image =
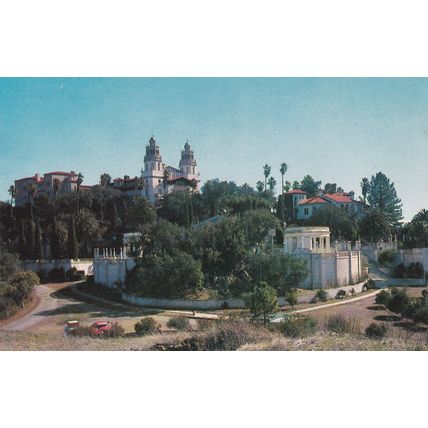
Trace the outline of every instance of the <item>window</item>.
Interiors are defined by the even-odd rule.
[[[304,215],[308,215],[309,213],[309,209],[308,208],[304,208]]]

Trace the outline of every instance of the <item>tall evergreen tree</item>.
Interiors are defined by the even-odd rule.
[[[27,257],[28,252],[27,249],[26,234],[25,229],[25,225],[23,221],[21,221],[20,225],[19,244],[19,251],[21,258],[22,259],[28,258]]]
[[[52,223],[51,237],[50,241],[51,253],[51,258],[53,259],[57,259],[61,258],[61,248],[59,234],[57,222],[55,218],[53,218]]]
[[[68,232],[67,247],[67,254],[70,259],[74,260],[78,259],[79,249],[78,240],[77,240],[75,224],[75,219],[73,215],[72,215],[69,222]]]
[[[34,222],[31,220],[29,220],[26,229],[26,237],[27,253],[27,257],[32,259],[35,258],[35,231]]]
[[[397,226],[403,218],[402,213],[402,206],[401,201],[398,197],[393,183],[382,172],[378,172],[375,176],[372,176],[370,182],[367,194],[367,202],[373,210],[377,210],[384,216],[387,223],[391,226]]]
[[[35,240],[35,258],[38,260],[42,260],[44,257],[42,241],[42,237],[40,224],[39,220],[36,220]]]
[[[264,175],[265,179],[264,184],[264,188],[266,191],[267,187],[267,180],[271,172],[271,168],[270,166],[266,164],[263,168]]]

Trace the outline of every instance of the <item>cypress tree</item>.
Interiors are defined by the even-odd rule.
[[[44,254],[43,250],[42,239],[41,229],[39,220],[37,220],[36,223],[35,242],[35,255],[36,259],[41,260],[44,258]]]
[[[21,259],[25,259],[27,255],[27,245],[26,240],[25,227],[24,222],[21,222],[20,225],[19,244],[19,250],[21,258]]]
[[[69,258],[74,260],[79,258],[78,257],[78,253],[79,247],[76,234],[75,222],[74,215],[72,215],[69,222],[68,232],[67,249],[67,254]]]
[[[26,236],[27,250],[27,254],[28,258],[34,259],[35,257],[35,233],[34,222],[31,220],[29,220],[26,229]]]
[[[54,217],[52,221],[52,230],[50,244],[51,242],[51,258],[54,259],[59,259],[61,255],[61,251],[59,239],[58,234],[57,225],[55,217]]]

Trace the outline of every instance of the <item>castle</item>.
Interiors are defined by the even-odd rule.
[[[141,178],[136,177],[132,178],[127,176],[113,180],[112,186],[116,189],[123,191],[129,196],[138,195],[144,196],[153,204],[164,195],[177,191],[184,191],[195,192],[199,190],[199,174],[196,168],[197,164],[194,155],[194,153],[188,141],[184,146],[184,150],[181,151],[181,157],[178,169],[174,167],[166,165],[163,161],[159,146],[153,135],[149,140],[144,158],[144,165],[141,174]]]

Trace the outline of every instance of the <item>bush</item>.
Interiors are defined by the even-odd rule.
[[[161,326],[151,317],[145,317],[135,324],[134,327],[135,332],[140,336],[149,335],[155,334],[160,332],[160,328]]]
[[[117,322],[115,321],[111,323],[111,329],[103,334],[103,337],[115,338],[123,336],[125,331],[124,328]]]
[[[319,289],[316,294],[315,297],[319,299],[319,301],[320,301],[324,302],[328,300],[328,293],[323,289]]]
[[[40,284],[40,280],[36,273],[32,272],[19,272],[14,275],[11,281],[6,296],[13,300],[17,306],[22,306],[31,296],[35,286]]]
[[[396,278],[404,278],[406,275],[406,268],[404,264],[402,263],[401,263],[395,267],[393,271],[393,276]]]
[[[183,316],[177,316],[179,317],[174,317],[169,319],[167,325],[169,328],[173,328],[177,330],[189,330],[190,328],[190,324],[189,319]]]
[[[198,330],[204,331],[208,330],[213,323],[212,321],[205,319],[199,319],[198,318],[197,323]]]
[[[55,268],[48,272],[48,280],[52,282],[64,282],[66,279],[66,275],[65,271],[63,267],[59,268]]]
[[[389,265],[394,262],[397,252],[396,250],[385,250],[379,255],[378,260],[379,264],[385,266]]]
[[[87,277],[86,276],[84,271],[80,271],[75,267],[73,267],[67,271],[66,274],[66,278],[71,281],[80,281],[85,279]]]
[[[365,332],[366,336],[373,339],[381,339],[386,336],[387,330],[387,329],[385,325],[383,325],[375,323],[371,323],[366,329]]]
[[[377,289],[375,281],[371,280],[373,279],[368,279],[370,280],[366,281],[364,285],[363,284],[363,288],[365,288],[365,290]]]
[[[424,268],[422,264],[418,262],[416,263],[412,263],[407,267],[406,272],[408,277],[411,278],[416,278],[414,279],[422,278],[424,275]]]
[[[346,291],[344,290],[339,290],[336,295],[335,298],[336,299],[344,299],[342,298],[346,297]]]
[[[392,297],[390,292],[386,290],[381,290],[379,294],[376,295],[375,302],[382,305],[387,306],[389,301],[391,298]]]
[[[326,325],[327,329],[330,331],[341,334],[348,333],[352,334],[356,334],[360,333],[360,323],[358,318],[354,317],[347,317],[347,318],[342,315],[333,315],[328,318]]]
[[[428,324],[428,307],[427,305],[423,305],[416,309],[415,313],[413,315],[413,321],[416,323],[421,323]]]
[[[317,324],[315,320],[309,317],[300,316],[298,317],[290,317],[284,320],[280,325],[280,329],[283,334],[288,337],[304,337],[309,336],[315,333]]]
[[[38,278],[39,276],[40,283],[42,283],[43,284],[48,282],[48,275],[46,270],[45,269],[41,269],[37,272]]]
[[[403,317],[407,308],[410,303],[410,299],[407,294],[406,289],[402,289],[398,290],[393,288],[391,291],[391,297],[386,305],[387,309],[394,313],[399,314]]]

